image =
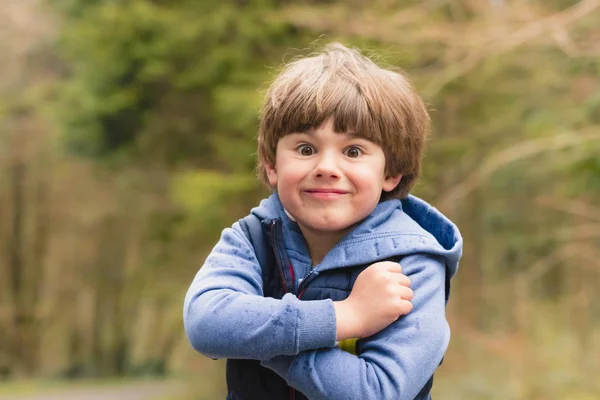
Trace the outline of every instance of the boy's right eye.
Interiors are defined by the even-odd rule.
[[[314,154],[315,152],[313,147],[307,144],[303,144],[297,147],[297,151],[302,155],[305,156],[309,156]]]

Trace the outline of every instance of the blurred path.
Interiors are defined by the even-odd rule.
[[[29,393],[19,394],[0,394],[0,400],[104,400],[108,399],[123,400],[161,400],[172,396],[173,399],[177,399],[176,394],[181,392],[183,385],[181,384],[165,382],[136,382],[127,384],[95,386],[66,388],[62,389],[58,388],[49,389],[46,393],[41,393],[33,394]]]

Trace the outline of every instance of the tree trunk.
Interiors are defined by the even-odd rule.
[[[12,209],[7,246],[9,277],[9,288],[12,306],[12,325],[13,325],[10,350],[11,354],[11,369],[19,374],[25,373],[27,368],[25,335],[31,322],[31,318],[25,304],[24,286],[25,274],[23,249],[24,243],[24,233],[25,207],[24,181],[26,173],[26,167],[21,160],[15,160],[9,169],[9,185],[11,196]]]

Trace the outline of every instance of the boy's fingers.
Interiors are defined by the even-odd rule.
[[[413,290],[407,287],[403,286],[401,290],[401,297],[403,300],[407,300],[409,301],[413,299],[414,295],[414,294]]]
[[[396,262],[386,262],[386,268],[389,272],[393,272],[402,273],[402,268],[400,264]]]
[[[390,277],[401,285],[404,286],[410,286],[411,284],[410,278],[407,277],[407,276],[400,272],[393,272],[390,276]]]
[[[407,287],[411,285],[411,281],[410,280],[407,276],[402,274],[403,275],[400,275],[398,279],[399,283],[403,286],[407,286]]]
[[[399,307],[400,315],[404,315],[410,313],[408,312],[412,311],[413,306],[411,302],[407,300],[402,300],[400,303]]]

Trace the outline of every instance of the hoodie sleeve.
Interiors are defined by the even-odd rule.
[[[263,297],[261,269],[251,245],[237,223],[232,227],[224,230],[219,241],[207,258],[188,290],[184,304],[184,326],[188,340],[197,351],[212,358],[265,359],[280,355],[295,355],[304,350],[335,346],[336,337],[336,323],[335,312],[332,300],[302,301],[287,293],[281,300]]]
[[[441,361],[449,343],[449,326],[445,318],[445,264],[442,258],[424,254],[406,256],[401,261],[404,273],[411,278],[411,287],[414,291],[413,310],[380,332],[357,343],[358,357],[336,348],[305,351],[295,356],[282,356],[262,361],[262,365],[273,370],[286,380],[289,385],[297,389],[311,399],[345,399],[350,398],[373,399],[414,399],[430,378]]]

